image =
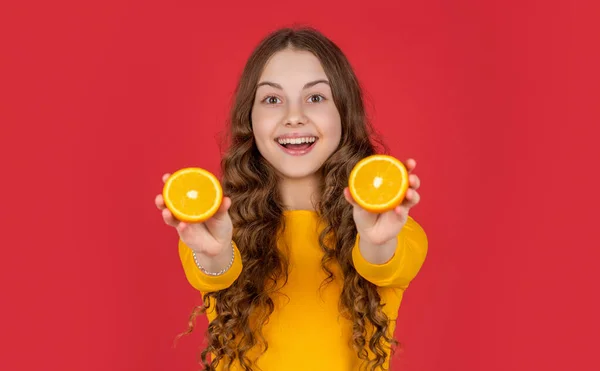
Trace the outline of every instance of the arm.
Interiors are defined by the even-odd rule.
[[[231,286],[239,276],[243,267],[240,253],[236,245],[234,243],[234,257],[232,266],[223,274],[219,276],[211,276],[206,274],[199,269],[192,254],[192,251],[183,241],[179,240],[179,256],[188,282],[196,289],[203,293],[209,292],[213,292],[225,289]]]
[[[428,242],[427,237],[423,229],[413,218],[409,216],[406,223],[398,235],[393,256],[384,263],[372,260],[368,260],[361,252],[361,250],[368,250],[360,248],[360,236],[358,235],[352,252],[352,256],[355,268],[360,275],[370,282],[381,287],[392,287],[405,289],[416,276],[423,264],[428,250]]]

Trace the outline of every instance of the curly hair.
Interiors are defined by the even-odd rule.
[[[334,102],[341,116],[342,134],[339,146],[320,168],[320,196],[315,208],[325,227],[319,237],[319,244],[324,252],[321,264],[328,277],[322,285],[332,282],[335,278],[330,266],[337,263],[341,269],[343,287],[339,303],[340,313],[352,322],[352,345],[366,369],[375,370],[384,364],[397,343],[389,333],[389,319],[383,311],[380,296],[375,285],[362,278],[354,268],[351,254],[357,233],[352,214],[352,206],[344,200],[343,191],[353,166],[361,159],[385,148],[375,134],[367,119],[360,85],[349,62],[338,46],[318,31],[306,28],[286,28],[275,31],[262,40],[252,53],[244,69],[236,90],[230,118],[229,146],[221,161],[223,190],[233,200],[229,211],[234,227],[234,238],[242,256],[244,267],[239,277],[228,289],[204,294],[203,305],[195,308],[190,318],[188,333],[192,331],[195,317],[205,312],[214,303],[217,316],[208,326],[207,335],[208,344],[201,354],[201,362],[205,370],[215,370],[219,362],[224,362],[227,370],[236,359],[244,370],[252,370],[253,362],[248,356],[250,349],[258,346],[263,352],[269,347],[260,330],[275,307],[270,295],[287,282],[288,259],[277,247],[277,237],[284,227],[283,206],[277,186],[276,171],[260,154],[255,143],[251,125],[251,114],[259,78],[265,65],[274,53],[287,48],[312,52],[320,61],[330,81]],[[374,358],[369,356],[369,349]]]

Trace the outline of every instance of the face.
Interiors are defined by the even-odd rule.
[[[328,79],[318,59],[310,52],[287,49],[273,55],[265,67],[259,80],[251,117],[254,136],[259,152],[284,178],[295,179],[313,176],[331,154],[337,149],[341,138],[341,121],[339,113],[334,103]]]

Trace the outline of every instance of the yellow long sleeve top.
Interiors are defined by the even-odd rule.
[[[288,282],[281,290],[282,295],[274,296],[275,309],[264,326],[263,333],[269,345],[268,350],[258,358],[257,364],[263,371],[306,371],[350,371],[359,370],[361,361],[350,345],[353,324],[339,314],[338,304],[343,283],[339,273],[334,281],[320,290],[321,283],[327,276],[320,266],[323,252],[318,243],[318,234],[322,227],[315,212],[303,210],[285,211],[285,229],[280,237],[279,246],[288,245],[290,267]],[[391,321],[390,332],[394,331],[399,308],[405,290],[421,268],[427,253],[428,244],[426,234],[417,222],[410,217],[398,237],[398,245],[394,256],[386,263],[379,265],[372,264],[363,258],[358,247],[359,235],[351,255],[355,268],[360,275],[377,286],[384,306],[383,310]],[[240,252],[234,248],[235,259],[232,267],[221,276],[208,276],[196,267],[190,248],[180,241],[179,253],[185,274],[190,284],[202,293],[226,289],[236,280],[243,268]],[[207,314],[209,322],[215,318],[216,313],[210,309]],[[385,367],[389,370],[389,358]]]

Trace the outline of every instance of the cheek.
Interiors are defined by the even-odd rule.
[[[255,139],[259,142],[266,140],[271,138],[275,125],[272,123],[276,121],[275,120],[259,110],[253,112],[251,116],[252,128],[254,135]]]
[[[341,136],[341,119],[337,110],[334,105],[333,107],[328,107],[328,109],[321,112],[320,117],[317,122],[321,122],[320,128],[323,134],[334,142],[339,143]]]

